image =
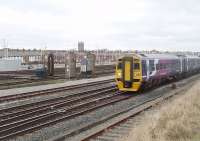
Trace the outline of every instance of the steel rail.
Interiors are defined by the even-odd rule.
[[[45,105],[43,105],[35,107],[29,109],[25,109],[25,108],[21,111],[17,111],[17,112],[6,115],[1,116],[0,119],[1,117],[0,125],[1,125],[8,123],[15,122],[13,121],[19,120],[32,116],[39,114],[41,114],[45,112],[54,110],[55,108],[59,108],[63,107],[67,105],[73,104],[83,101],[81,100],[86,100],[90,98],[95,97],[95,96],[100,97],[99,94],[104,95],[106,95],[106,92],[112,91],[116,91],[116,88],[112,87],[103,87],[105,88],[101,88],[94,90],[86,91],[81,94],[83,95],[79,95],[82,93],[80,92],[74,95],[71,95],[73,97],[68,97],[70,96],[63,97],[62,101],[56,101],[53,103],[48,103]],[[36,105],[38,105],[37,102]],[[0,127],[1,130],[1,126]]]
[[[81,84],[79,84],[68,86],[56,88],[44,90],[29,92],[18,94],[3,96],[0,97],[0,103],[2,102],[16,100],[23,99],[31,97],[39,96],[44,95],[48,95],[53,93],[60,92],[73,89],[78,88],[90,86],[101,84],[107,83],[114,82],[114,79],[108,79],[110,80],[105,80],[101,81],[93,82]]]
[[[184,88],[182,88],[178,91],[172,92],[166,95],[160,94],[158,96],[152,97],[147,97],[147,99],[141,103],[138,104],[130,107],[121,111],[119,111],[100,120],[80,128],[75,130],[59,136],[48,140],[49,141],[63,141],[67,139],[71,139],[70,141],[72,140],[74,136],[79,134],[84,131],[89,130],[91,131],[94,127],[100,126],[101,127],[89,135],[84,135],[86,136],[79,140],[84,141],[88,141],[91,139],[93,139],[109,129],[113,128],[113,127],[118,125],[123,122],[131,118],[145,110],[150,108],[154,105],[163,101],[164,100],[168,99],[181,92],[182,91],[184,91]],[[113,119],[115,120],[112,120]]]
[[[60,112],[49,113],[49,115],[43,116],[41,117],[43,118],[35,119],[33,120],[11,128],[0,131],[0,139],[7,139],[15,136],[24,134],[31,131],[31,132],[40,128],[55,124],[57,123],[73,117],[78,116],[91,111],[107,105],[124,100],[128,98],[130,98],[130,96],[125,95],[117,95],[117,93],[119,94],[119,92],[118,92],[113,95],[113,94],[108,95],[108,96],[84,103],[78,105],[74,107],[65,109],[61,109],[64,111]],[[56,118],[52,120],[51,119],[52,117]]]

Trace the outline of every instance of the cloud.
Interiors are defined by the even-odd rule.
[[[88,49],[104,48],[115,49],[124,49],[129,50],[134,49],[141,50],[145,49],[149,50],[153,49],[164,50],[185,50],[200,51],[200,38],[199,34],[200,28],[199,26],[200,22],[199,16],[200,12],[200,2],[196,0],[158,0],[103,0],[75,0],[71,1],[67,0],[4,0],[0,0],[0,38],[6,38],[9,42],[11,47],[16,48],[40,48],[42,44],[47,44],[49,49],[58,49],[72,48],[76,47],[77,40],[84,40]]]

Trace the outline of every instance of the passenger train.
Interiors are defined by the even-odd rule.
[[[128,54],[118,59],[117,66],[116,64],[115,78],[117,85],[118,89],[121,91],[135,91],[135,92],[158,85],[165,81],[170,80],[178,79],[179,78],[199,72],[200,68],[200,57],[196,56],[179,55],[161,54]]]

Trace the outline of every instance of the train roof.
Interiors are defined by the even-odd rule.
[[[127,53],[123,55],[119,55],[121,56],[117,58],[120,59],[126,56],[127,57],[133,57],[134,56],[138,58],[139,57],[140,57],[138,54],[134,53]]]
[[[170,54],[139,54],[141,58],[143,58],[148,59],[146,58],[151,59],[176,59],[180,58],[176,55]]]
[[[195,59],[200,59],[200,57],[199,56],[189,55],[185,55],[186,58]]]
[[[198,56],[186,55],[182,55],[168,54],[161,53],[157,54],[143,54],[145,53],[139,54],[133,53],[129,53],[125,55],[126,56],[136,56],[142,59],[179,59],[181,57],[193,59],[200,59],[200,57]],[[123,55],[120,57],[118,58],[121,58],[125,56]]]

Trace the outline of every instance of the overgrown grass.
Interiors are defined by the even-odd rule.
[[[175,99],[161,107],[159,110],[152,115],[146,115],[139,125],[132,130],[129,136],[125,139],[122,140],[125,141],[200,141],[200,82],[199,82],[190,89],[183,95]]]

